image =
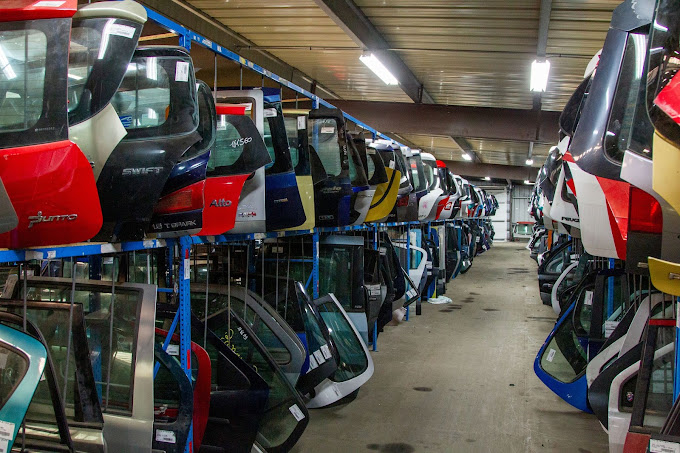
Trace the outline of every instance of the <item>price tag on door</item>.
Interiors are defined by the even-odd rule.
[[[585,297],[584,304],[587,305],[591,306],[593,302],[593,292],[591,291],[585,291]]]
[[[650,439],[649,448],[650,453],[680,453],[680,444],[672,442],[664,441],[656,439]]]

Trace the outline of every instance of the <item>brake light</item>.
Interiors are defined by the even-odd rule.
[[[203,191],[204,181],[203,181],[172,193],[161,198],[157,203],[153,211],[158,214],[168,214],[186,211],[198,210],[203,208]]]
[[[404,207],[408,206],[409,198],[407,195],[405,196],[403,196],[398,199],[396,205],[399,207]]]
[[[662,210],[660,205],[656,199],[646,192],[634,186],[630,186],[629,221],[629,230],[633,231],[659,234],[662,232],[663,224]]]

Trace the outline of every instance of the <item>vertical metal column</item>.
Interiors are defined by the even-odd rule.
[[[608,278],[608,287],[607,310],[607,317],[611,316],[614,310],[614,278]],[[615,269],[615,259],[609,259],[609,269]]]
[[[410,276],[410,223],[407,223],[406,230],[406,273]],[[406,308],[405,321],[409,321],[410,310],[410,306],[407,306]],[[406,289],[407,293],[410,290],[410,285],[407,280]]]
[[[191,238],[186,236],[179,239],[179,252],[180,259],[178,281],[179,304],[178,308],[179,318],[180,346],[180,362],[187,376],[191,379],[191,328],[190,283],[191,261],[190,259],[192,244]],[[189,431],[185,453],[192,453],[193,447],[193,421]]]
[[[372,237],[372,243],[373,249],[379,251],[378,240],[378,227],[375,223],[371,225]],[[372,342],[372,349],[375,353],[377,350],[378,324],[377,320],[374,321]],[[378,266],[380,261],[380,256],[378,256]],[[380,268],[378,267],[378,272],[380,272]]]
[[[317,299],[320,297],[319,292],[319,253],[319,249],[320,235],[317,229],[315,229],[312,238],[312,262],[313,266],[312,271],[313,297],[313,299]]]

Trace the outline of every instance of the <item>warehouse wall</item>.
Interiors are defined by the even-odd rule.
[[[496,213],[492,218],[495,234],[494,241],[507,241],[509,238],[509,220],[508,197],[508,191],[506,187],[495,189],[484,189],[489,193],[494,195],[499,203],[499,207],[496,212]]]

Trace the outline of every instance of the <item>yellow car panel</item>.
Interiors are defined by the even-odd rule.
[[[653,141],[653,190],[663,197],[671,206],[677,212],[680,214],[680,150],[656,132]]]
[[[389,215],[396,203],[401,177],[401,172],[395,169],[385,167],[388,178],[388,182],[377,185],[370,209],[364,222],[374,222],[383,219]]]
[[[649,257],[648,260],[650,274],[653,286],[665,293],[675,296],[680,296],[680,264],[662,260],[657,258]]]
[[[309,230],[314,228],[315,224],[314,192],[312,176],[308,175],[309,176],[296,176],[297,185],[306,218],[306,221],[302,224],[295,227],[285,229],[282,231],[301,230]]]

